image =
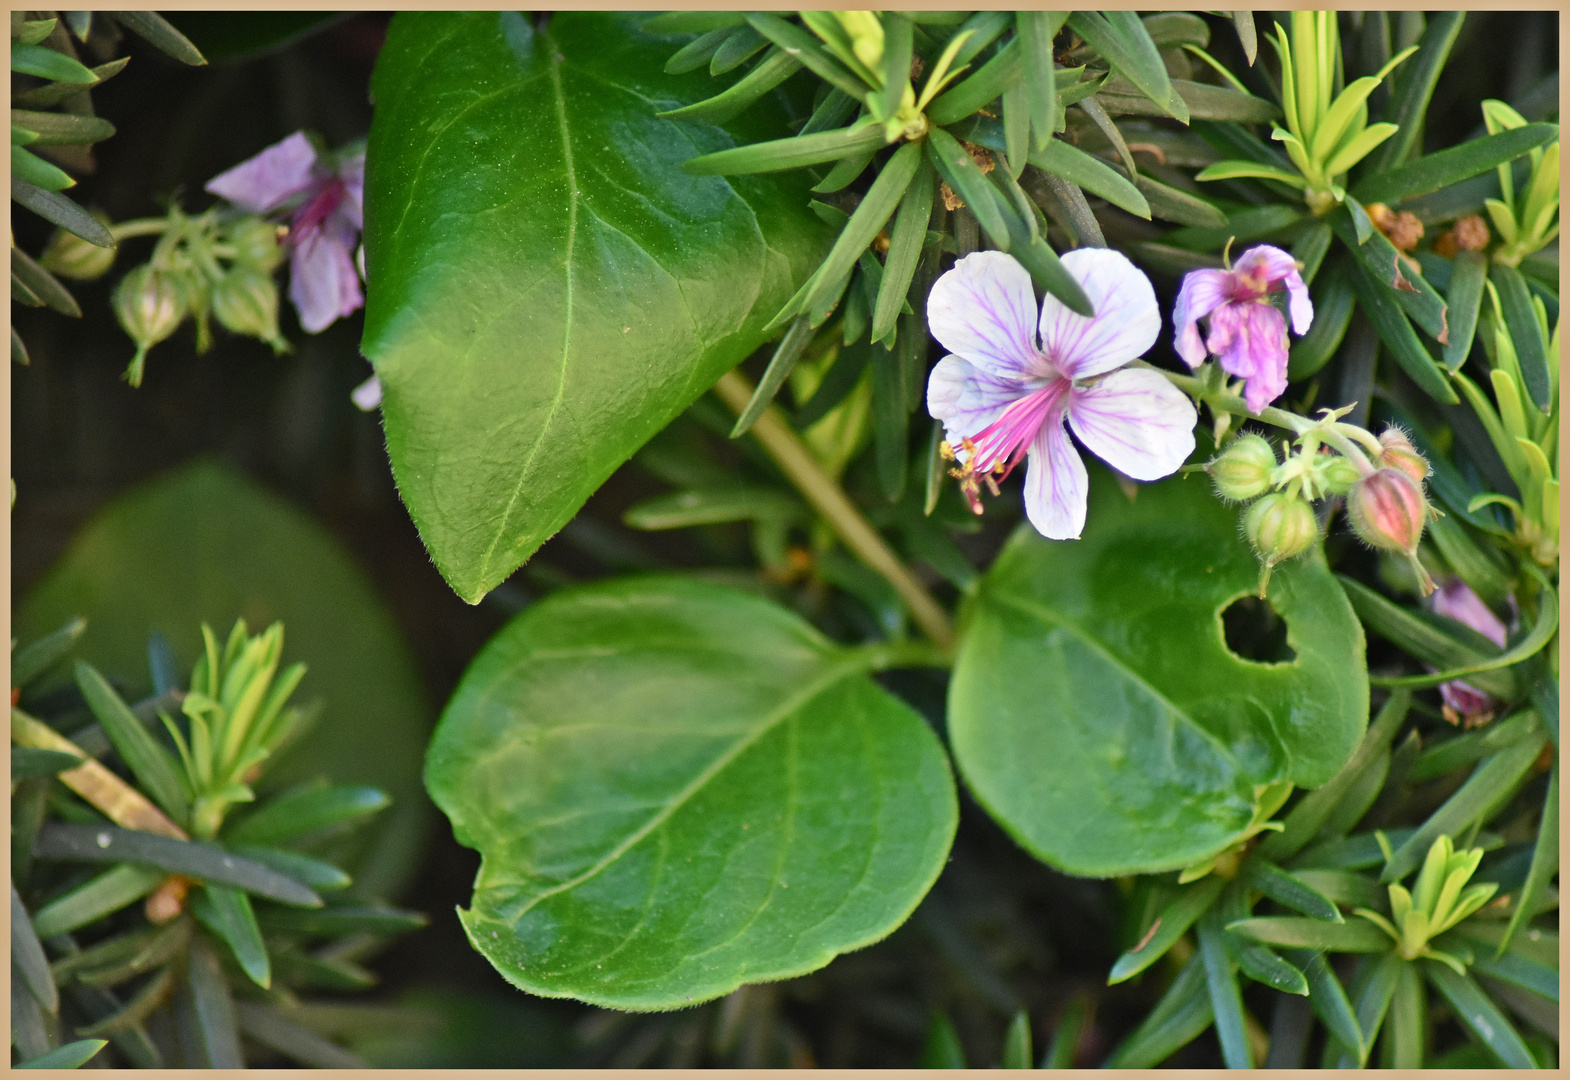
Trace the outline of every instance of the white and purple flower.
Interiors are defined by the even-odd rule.
[[[1258,413],[1283,393],[1287,385],[1288,343],[1285,318],[1269,299],[1269,293],[1288,290],[1292,329],[1300,336],[1308,331],[1313,318],[1312,302],[1292,255],[1270,245],[1259,245],[1244,252],[1229,270],[1199,269],[1185,275],[1173,312],[1176,351],[1192,369],[1201,365],[1209,354],[1217,355],[1222,370],[1245,380],[1244,398],[1251,412]],[[1208,337],[1202,342],[1197,325],[1199,318],[1209,317]]]
[[[945,425],[948,453],[962,466],[953,473],[978,514],[981,483],[997,494],[997,483],[1029,454],[1024,493],[1027,515],[1039,532],[1052,539],[1077,539],[1085,522],[1088,480],[1085,465],[1069,437],[1064,420],[1087,447],[1119,471],[1137,480],[1154,480],[1176,471],[1193,451],[1197,412],[1188,398],[1156,371],[1123,367],[1155,344],[1162,322],[1150,281],[1124,255],[1108,249],[1084,248],[1065,253],[1061,262],[1082,288],[1097,314],[1087,319],[1048,293],[1037,310],[1030,276],[1015,258],[997,251],[981,251],[960,260],[934,284],[927,306],[931,334],[950,352],[932,369],[927,394],[929,413]]]
[[[1507,627],[1469,586],[1459,579],[1453,579],[1438,588],[1432,597],[1433,610],[1438,614],[1454,620],[1481,634],[1502,649],[1506,646],[1508,635]],[[1489,694],[1461,680],[1451,680],[1439,686],[1445,718],[1466,728],[1481,726],[1491,720],[1500,703]]]
[[[333,161],[324,160],[304,134],[298,132],[209,181],[205,189],[246,211],[266,215],[282,208],[291,209],[291,278],[289,294],[305,331],[316,333],[362,306],[363,298],[354,254],[363,222],[364,152],[342,156]]]

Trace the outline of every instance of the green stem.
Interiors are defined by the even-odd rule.
[[[903,600],[915,622],[942,651],[952,650],[955,634],[948,614],[929,591],[920,583],[786,423],[776,407],[770,405],[748,431],[752,435],[855,556],[890,582]],[[724,374],[713,387],[716,393],[738,416],[746,409],[755,389],[736,369]]]
[[[1256,419],[1289,430],[1298,435],[1315,426],[1315,422],[1293,413],[1270,406],[1258,413],[1252,412],[1241,397],[1211,388],[1198,378],[1160,368],[1137,359],[1133,364],[1158,372],[1181,390],[1211,406],[1212,410],[1219,410]]]
[[[126,221],[109,226],[111,234],[117,242],[134,237],[156,235],[160,235],[169,229],[171,223],[165,218],[151,218]]]
[[[1316,433],[1324,442],[1338,451],[1356,465],[1363,476],[1372,475],[1375,469],[1363,452],[1362,448],[1333,427],[1327,426],[1319,429]]]
[[[953,657],[949,651],[931,642],[916,640],[900,640],[869,643],[858,650],[858,654],[864,658],[871,670],[920,667],[947,668],[952,667]]]

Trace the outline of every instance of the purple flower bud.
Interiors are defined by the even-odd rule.
[[[1430,469],[1428,462],[1414,447],[1403,431],[1395,427],[1388,427],[1377,437],[1383,449],[1379,457],[1379,464],[1392,466],[1398,468],[1420,484],[1428,476]]]
[[[1508,639],[1508,630],[1504,622],[1458,577],[1447,582],[1432,595],[1433,610],[1438,614],[1459,622],[1504,648]],[[1488,724],[1501,704],[1490,695],[1461,680],[1452,680],[1442,684],[1439,688],[1443,704],[1443,714],[1449,722],[1469,729]]]
[[[1352,486],[1347,497],[1348,513],[1354,529],[1365,542],[1378,549],[1415,556],[1427,517],[1428,505],[1419,483],[1403,470],[1394,466],[1384,466]]]

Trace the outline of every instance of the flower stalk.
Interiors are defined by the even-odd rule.
[[[813,456],[810,450],[785,422],[776,407],[768,407],[749,430],[763,448],[852,553],[887,580],[900,595],[916,624],[945,653],[953,649],[954,626],[947,612],[910,571]],[[714,386],[715,392],[738,416],[747,408],[755,390],[740,372],[733,370],[722,376]]]

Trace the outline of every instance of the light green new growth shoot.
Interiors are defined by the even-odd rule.
[[[1355,908],[1355,913],[1373,922],[1392,938],[1400,955],[1410,961],[1424,956],[1442,962],[1461,974],[1465,974],[1465,965],[1460,959],[1430,945],[1430,940],[1455,926],[1486,904],[1498,889],[1497,882],[1465,887],[1480,863],[1484,851],[1480,847],[1457,853],[1449,836],[1441,835],[1431,846],[1412,893],[1399,884],[1388,885],[1392,920],[1366,908]]]
[[[1491,256],[1495,261],[1510,266],[1517,266],[1522,259],[1544,247],[1559,234],[1559,143],[1557,138],[1552,144],[1530,150],[1531,174],[1524,194],[1518,196],[1509,163],[1498,166],[1502,199],[1487,199],[1484,204],[1504,244]],[[1489,99],[1482,102],[1485,124],[1490,135],[1526,126],[1527,122],[1517,111],[1501,101]]]
[[[1345,199],[1344,174],[1400,128],[1391,123],[1368,124],[1367,98],[1393,69],[1418,50],[1415,44],[1395,56],[1374,75],[1357,79],[1331,98],[1340,76],[1340,45],[1335,11],[1302,11],[1292,12],[1290,44],[1279,28],[1271,40],[1281,62],[1281,96],[1287,129],[1275,124],[1271,138],[1282,142],[1297,172],[1254,162],[1232,160],[1216,162],[1197,175],[1198,181],[1250,177],[1282,181],[1303,191],[1305,202],[1316,216],[1325,216]]]
[[[215,837],[230,805],[255,800],[249,784],[253,771],[299,728],[301,709],[284,706],[306,671],[305,664],[295,663],[278,673],[283,641],[283,624],[275,623],[259,635],[249,637],[244,619],[237,621],[222,652],[209,626],[201,627],[206,650],[193,669],[190,688],[180,707],[189,721],[189,742],[171,717],[159,713],[180,754],[192,803],[191,831],[199,838]]]

